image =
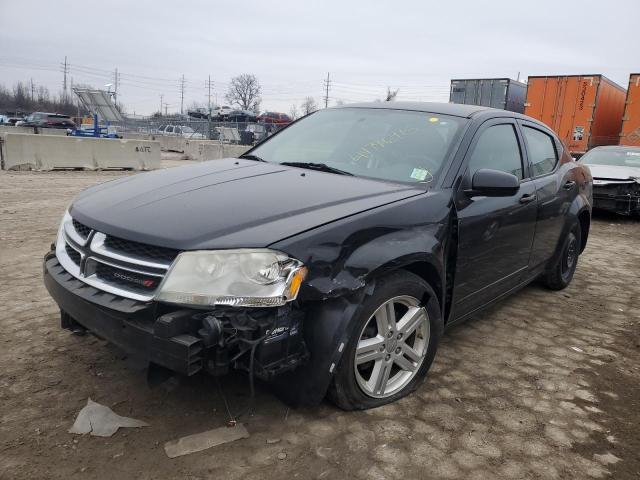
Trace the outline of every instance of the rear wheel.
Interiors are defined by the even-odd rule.
[[[573,278],[576,269],[580,251],[581,239],[581,233],[579,225],[576,223],[568,233],[565,238],[561,248],[560,254],[556,262],[543,278],[543,283],[549,288],[553,290],[560,290],[566,288]]]
[[[378,280],[373,294],[365,301],[361,315],[358,319],[354,335],[349,342],[334,377],[334,382],[328,396],[340,407],[347,410],[371,408],[395,401],[416,389],[425,376],[434,358],[442,328],[442,323],[437,299],[433,291],[425,281],[412,273],[400,271]]]

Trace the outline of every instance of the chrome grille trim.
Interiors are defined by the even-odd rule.
[[[90,235],[86,238],[84,238],[80,235],[78,233],[74,227],[72,221],[64,222],[64,232],[68,238],[69,238],[76,244],[80,246],[85,246],[87,243]]]
[[[172,262],[159,262],[151,260],[150,259],[135,255],[124,255],[109,248],[105,245],[106,235],[100,232],[95,232],[90,247],[91,251],[103,256],[129,263],[136,263],[134,264],[153,268],[167,270],[170,266]]]
[[[86,284],[106,292],[123,297],[139,301],[149,301],[153,299],[161,282],[172,264],[168,262],[160,262],[134,255],[126,255],[104,246],[108,235],[91,229],[85,239],[74,228],[72,217],[67,212],[63,218],[56,243],[56,256],[62,267],[73,276]],[[147,292],[134,291],[115,284],[98,277],[95,270],[98,263],[119,270],[160,279],[156,288]],[[76,264],[66,251],[68,246],[80,254],[80,265]]]

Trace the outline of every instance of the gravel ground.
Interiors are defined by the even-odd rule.
[[[238,375],[222,379],[221,387],[204,375],[149,389],[144,372],[123,360],[123,355],[91,336],[78,337],[60,329],[58,311],[41,282],[41,260],[56,232],[61,215],[74,195],[87,186],[124,175],[114,172],[0,173],[0,304],[0,479],[79,478],[150,479],[413,478],[515,479],[519,478],[572,479],[599,478],[636,479],[640,477],[640,341],[639,270],[640,226],[637,221],[611,216],[594,217],[589,243],[570,288],[554,293],[534,284],[446,334],[427,380],[415,394],[392,405],[365,412],[345,413],[326,403],[315,409],[290,410],[263,388],[258,389],[253,415],[243,418],[251,438],[176,459],[167,458],[162,447],[169,440],[226,424],[227,418],[222,393],[236,412],[248,403],[246,379]],[[117,413],[145,420],[151,427],[118,431],[112,438],[70,435],[67,430],[88,398],[112,407]],[[174,159],[165,166],[182,163]]]

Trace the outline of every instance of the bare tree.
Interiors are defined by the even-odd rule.
[[[231,79],[228,91],[225,97],[230,104],[236,105],[241,109],[258,111],[261,100],[260,95],[261,91],[261,87],[256,76],[252,74],[242,74]]]
[[[387,92],[385,101],[390,102],[390,101],[394,101],[399,91],[399,89],[391,90],[391,88],[389,87],[387,87]]]
[[[313,98],[314,97],[306,97],[302,104],[301,104],[300,108],[302,112],[302,115],[306,115],[311,113],[317,111],[319,108],[316,102]]]
[[[289,111],[289,115],[293,121],[294,120],[297,119],[299,115],[297,106],[294,104],[292,104]]]

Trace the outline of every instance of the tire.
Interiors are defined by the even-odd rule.
[[[580,251],[581,239],[581,232],[579,224],[576,223],[567,234],[564,239],[557,259],[555,263],[543,277],[543,284],[548,288],[552,290],[561,290],[567,287],[570,283],[574,275],[577,265]]]
[[[344,410],[358,410],[372,408],[393,402],[413,392],[424,379],[433,361],[443,329],[443,324],[438,300],[432,288],[421,278],[410,272],[399,270],[377,280],[373,294],[364,301],[362,310],[357,319],[353,334],[346,347],[335,373],[328,395],[332,402]],[[398,324],[387,320],[391,312],[395,314]],[[385,336],[380,328],[387,328]],[[360,358],[356,362],[356,352]]]

